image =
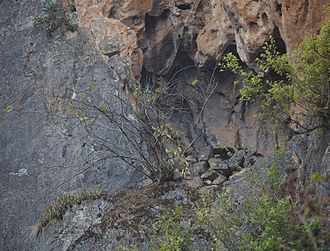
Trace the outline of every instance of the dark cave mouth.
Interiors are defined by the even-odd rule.
[[[205,82],[213,78],[219,80],[219,71],[216,69],[217,65],[215,60],[211,60],[206,64],[201,67],[194,60],[189,57],[185,51],[179,51],[172,65],[165,74],[157,74],[149,71],[144,67],[143,67],[140,81],[143,87],[147,86],[152,89],[156,89],[161,85],[160,80],[167,84],[172,86],[175,84],[189,84],[196,80],[204,85],[208,84]]]
[[[193,59],[197,49],[197,34],[190,35],[188,27],[183,27],[183,33],[174,39],[171,35],[164,38],[164,44],[159,48],[148,52],[144,59],[140,81],[144,85],[148,85],[153,89],[159,87],[159,79],[166,83],[172,82],[173,79],[180,78],[185,82],[190,79],[197,79],[201,78],[208,79],[212,78],[216,81],[220,81],[224,74],[229,74],[229,72],[219,73],[218,61],[210,56],[209,55],[208,59],[201,65]],[[156,17],[147,15],[145,20],[146,30],[146,39],[152,41],[154,32],[157,28],[158,22],[162,22],[169,18],[169,10],[165,10],[160,16]],[[224,55],[231,52],[237,57],[242,65],[246,68],[255,68],[255,59],[265,52],[261,46],[252,56],[251,59],[252,67],[250,67],[241,60],[237,52],[237,48],[236,44],[231,44],[226,49],[223,54]],[[274,38],[277,51],[281,54],[286,54],[286,44],[282,38],[278,27],[275,27],[271,37]],[[187,10],[191,8],[191,4],[180,4],[176,7],[182,10]],[[170,59],[172,56],[174,51],[176,51],[175,59]],[[176,44],[180,44],[178,48],[176,48]]]
[[[182,35],[179,48],[177,48],[175,58],[164,68],[157,66],[157,61],[164,56],[171,55],[171,48],[172,43],[166,44],[166,46],[159,49],[148,55],[147,62],[144,62],[141,75],[140,82],[142,89],[150,91],[157,95],[157,88],[163,89],[164,85],[169,94],[167,98],[165,93],[162,103],[155,103],[156,107],[161,111],[176,130],[182,133],[184,141],[189,144],[199,135],[199,142],[193,143],[192,148],[197,149],[205,142],[214,137],[213,134],[207,135],[204,126],[204,122],[210,119],[206,111],[205,116],[206,120],[202,120],[201,124],[195,124],[201,111],[210,110],[209,104],[219,104],[224,109],[232,97],[235,101],[239,95],[239,90],[233,87],[235,80],[240,80],[238,76],[229,71],[219,72],[219,62],[214,58],[210,57],[201,65],[193,59],[197,48],[196,41],[194,38],[186,41],[186,37]],[[281,37],[277,28],[272,35],[273,35],[277,49],[281,55],[286,53],[286,45],[284,41]],[[228,46],[224,52],[224,55],[231,52],[237,57],[244,68],[250,70],[254,68],[242,62],[238,54],[236,43]],[[207,107],[205,101],[205,94],[208,95],[208,91],[215,87],[210,96],[210,101]],[[256,58],[265,51],[261,48],[253,54]],[[149,25],[147,30],[157,28]],[[197,83],[195,87],[194,83]]]

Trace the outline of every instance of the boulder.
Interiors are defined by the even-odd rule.
[[[224,175],[229,176],[231,173],[230,168],[229,170],[228,164],[220,159],[216,158],[211,158],[209,161],[210,166],[210,170],[218,172],[223,174]]]
[[[227,162],[228,167],[231,172],[238,171],[242,169],[248,165],[254,164],[256,160],[256,157],[253,152],[245,149],[239,149],[241,150],[237,150],[233,155]]]
[[[191,172],[193,176],[201,175],[206,172],[209,168],[209,163],[206,161],[201,161],[193,164]]]
[[[197,176],[190,178],[188,177],[183,180],[183,182],[188,188],[197,189],[203,186],[203,182],[201,178],[202,177]]]
[[[211,182],[216,179],[219,175],[217,172],[212,171],[208,171],[204,173],[201,175],[201,178],[204,180],[210,180]]]
[[[223,175],[219,175],[219,177],[215,179],[212,183],[214,185],[222,185],[227,179],[227,177]]]
[[[201,161],[208,161],[213,155],[213,148],[210,146],[206,146],[208,147],[205,147],[199,150],[198,160]]]

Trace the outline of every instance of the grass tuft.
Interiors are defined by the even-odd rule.
[[[31,227],[31,229],[29,237],[33,239],[38,237],[42,232],[45,226],[50,225],[48,224],[53,224],[57,221],[62,219],[64,215],[67,210],[75,205],[78,205],[85,201],[101,199],[106,197],[106,192],[102,190],[98,189],[91,191],[83,191],[70,194],[66,194],[59,197],[43,210],[43,212],[37,224]]]

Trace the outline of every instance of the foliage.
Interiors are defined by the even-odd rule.
[[[150,237],[150,241],[152,246],[152,251],[159,251],[157,250],[166,251],[170,250],[177,251],[182,251],[189,250],[189,244],[191,240],[191,227],[189,223],[184,223],[182,220],[183,208],[179,206],[173,211],[168,211],[164,213],[157,222],[153,224],[152,229],[153,232]]]
[[[14,109],[12,105],[10,105],[6,106],[3,110],[4,112],[9,113],[13,111]]]
[[[191,246],[191,240],[193,229],[192,225],[189,220],[184,220],[183,206],[176,206],[175,208],[169,209],[165,209],[156,221],[150,226],[139,226],[144,228],[145,234],[148,241],[144,242],[144,247],[141,247],[141,243],[136,243],[132,248],[122,247],[117,250],[120,251],[151,250],[154,251],[189,251]]]
[[[48,206],[44,209],[38,223],[32,229],[31,235],[37,237],[41,233],[43,228],[49,224],[54,224],[57,220],[61,220],[67,210],[75,205],[78,205],[85,201],[90,200],[96,200],[101,198],[105,196],[105,192],[102,190],[95,190],[93,191],[83,191],[75,193],[62,195],[59,197]]]
[[[285,55],[281,55],[276,51],[275,40],[272,38],[263,48],[265,52],[257,60],[260,66],[260,71],[258,72],[244,69],[239,60],[232,52],[224,56],[223,61],[220,65],[221,70],[229,70],[238,75],[241,76],[245,86],[242,87],[240,91],[242,101],[248,102],[257,100],[261,100],[260,109],[261,113],[263,116],[271,114],[270,118],[273,115],[284,114],[277,112],[280,111],[288,112],[290,107],[291,102],[293,102],[292,97],[292,89],[290,85],[288,85],[286,79],[274,80],[267,78],[267,73],[275,67],[278,73],[277,67],[284,68],[282,73],[286,73],[288,66]],[[275,117],[278,119],[283,119],[281,118]]]
[[[227,189],[220,195],[217,207],[203,219],[208,218],[214,232],[215,237],[218,241],[218,247],[224,247],[229,250],[256,250],[260,251],[279,250],[325,250],[325,228],[326,224],[321,221],[327,217],[324,215],[318,215],[308,216],[300,211],[296,201],[294,201],[283,192],[283,177],[279,174],[277,164],[273,163],[267,167],[266,175],[261,182],[260,175],[251,173],[248,175],[255,175],[251,178],[253,186],[257,186],[260,193],[251,192],[249,196],[242,201],[234,196],[231,191]]]
[[[161,162],[161,166],[165,166],[168,171],[172,172],[175,168],[182,173],[183,177],[188,169],[188,163],[183,153],[183,148],[184,146],[179,140],[181,137],[180,133],[173,128],[169,123],[163,123],[156,127],[152,126],[153,137],[162,145],[165,149],[166,158]]]
[[[260,100],[260,110],[262,118],[271,119],[278,121],[290,120],[289,112],[292,102],[303,108],[307,112],[309,116],[320,118],[325,121],[329,118],[330,80],[329,70],[330,66],[330,20],[325,23],[319,36],[309,36],[305,39],[297,50],[289,58],[286,54],[282,55],[277,51],[275,38],[271,38],[263,48],[263,53],[255,60],[259,68],[258,72],[245,69],[238,59],[232,52],[224,56],[223,61],[219,63],[221,71],[229,70],[242,77],[244,85],[240,92],[242,101],[251,102],[249,101]]]
[[[69,3],[68,9],[72,12],[76,12],[76,7],[74,1],[75,0],[71,0]]]
[[[330,109],[329,105],[330,83],[330,71],[329,73],[330,65],[330,20],[328,20],[322,28],[319,36],[308,36],[301,45],[299,49],[296,50],[291,61],[292,73],[292,81],[296,90],[297,100],[305,104],[312,113],[328,118]]]
[[[74,31],[76,28],[73,22],[65,12],[62,5],[61,4],[58,0],[44,0],[42,3],[42,14],[33,17],[33,22],[34,26],[39,27],[45,28],[48,32],[52,33],[57,31],[58,29],[66,27],[69,31]],[[75,12],[76,10],[75,6],[73,1],[71,1],[68,8],[71,12]]]
[[[93,151],[91,158],[94,163],[113,158],[119,160],[126,165],[137,170],[144,175],[154,181],[167,181],[177,179],[188,174],[188,163],[185,157],[192,148],[195,141],[204,133],[202,125],[202,113],[208,100],[218,85],[213,76],[209,84],[205,81],[199,83],[197,79],[188,85],[189,91],[176,89],[183,86],[177,85],[176,72],[169,81],[164,80],[161,76],[157,76],[159,81],[154,84],[150,83],[134,83],[131,78],[124,86],[103,84],[96,83],[92,80],[86,83],[74,84],[72,89],[68,88],[64,91],[52,95],[46,94],[44,98],[46,110],[57,118],[63,118],[66,122],[69,121],[85,130],[84,140]],[[191,112],[191,103],[195,103],[193,108],[197,110],[198,116],[192,117],[192,128],[200,133],[188,142],[182,139],[182,134],[175,128],[171,122],[174,117],[185,115]],[[124,85],[124,79],[117,80]]]
[[[250,226],[253,230],[252,234],[251,232],[243,234],[243,238],[246,242],[245,246],[246,245],[253,250],[275,250],[281,247],[283,244],[290,231],[288,220],[291,209],[288,198],[285,198],[280,200],[275,203],[267,196],[261,196],[255,201],[259,208],[255,208],[255,212],[249,212],[248,217],[250,218],[251,224]],[[251,210],[254,208],[250,206]]]
[[[193,224],[184,220],[183,212],[181,207],[176,208],[175,211],[167,211],[151,227],[151,235],[147,235],[150,241],[152,250],[191,250],[191,235],[198,229],[207,229],[210,234],[210,250],[249,250],[253,251],[290,250],[326,250],[326,244],[329,239],[326,227],[328,223],[327,211],[315,210],[316,206],[323,207],[317,201],[314,205],[307,203],[307,198],[302,198],[304,206],[302,206],[285,192],[286,178],[280,174],[277,163],[272,161],[264,170],[249,169],[244,177],[249,179],[251,186],[250,194],[243,198],[237,195],[234,191],[227,188],[222,191],[216,203],[211,197],[202,197],[202,203],[198,200],[198,206],[197,218],[193,220]],[[318,173],[310,177],[316,182],[324,182],[324,177]],[[134,250],[140,250],[136,246]]]
[[[198,85],[199,84],[199,80],[195,79],[191,82],[192,87],[193,86],[194,87]]]

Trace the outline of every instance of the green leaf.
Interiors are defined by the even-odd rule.
[[[82,93],[80,97],[80,101],[84,101],[88,94],[85,92],[83,93]]]
[[[102,104],[102,106],[101,104],[99,108],[100,110],[101,111],[104,113],[108,112],[109,110],[108,105],[106,104]]]
[[[9,105],[2,110],[7,113],[8,113],[12,112],[14,108],[13,107],[12,105]]]
[[[151,95],[151,100],[154,104],[155,103],[157,99],[157,95],[153,95],[152,97]]]
[[[327,178],[319,173],[313,173],[310,175],[310,179],[312,182],[319,183],[324,182],[326,179]]]
[[[155,93],[157,94],[161,93],[162,89],[162,87],[159,87],[155,89]]]
[[[194,87],[199,84],[199,80],[195,79],[191,82],[192,87],[193,86]]]
[[[89,81],[86,85],[94,90],[98,89],[97,88],[96,84],[91,80],[92,81]]]

